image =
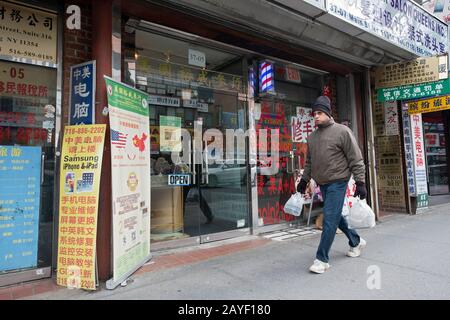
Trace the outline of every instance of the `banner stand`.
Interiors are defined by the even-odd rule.
[[[114,278],[107,280],[106,285],[106,289],[111,290],[115,289],[116,287],[125,281],[131,276],[152,258],[152,254],[149,255],[149,256],[144,259],[140,262],[138,264],[135,268],[131,270],[116,281],[114,281]]]

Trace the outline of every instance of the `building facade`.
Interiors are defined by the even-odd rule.
[[[59,169],[63,129],[71,122],[71,67],[90,61],[96,61],[95,102],[91,109],[96,124],[109,124],[107,94],[103,75],[108,76],[148,94],[151,168],[150,242],[152,251],[202,243],[283,228],[299,221],[284,213],[283,206],[295,188],[295,180],[304,165],[307,135],[314,129],[310,107],[318,95],[328,95],[332,101],[333,117],[353,130],[365,158],[370,202],[376,212],[380,212],[380,191],[377,186],[375,123],[370,71],[372,67],[412,59],[420,54],[404,44],[363,29],[358,19],[350,19],[349,15],[365,8],[340,8],[341,1],[226,1],[156,1],[74,1],[20,2],[0,1],[3,34],[0,59],[1,83],[1,150],[5,168],[0,179],[12,179],[3,192],[13,194],[2,199],[1,240],[6,242],[15,237],[0,258],[0,286],[52,275],[61,254],[58,250]],[[107,126],[100,186],[97,232],[97,255],[98,277],[102,282],[111,276],[112,240],[111,155],[110,132]],[[171,182],[170,176],[187,174],[189,181],[183,185]],[[22,226],[10,220],[17,213],[24,214]],[[22,190],[14,189],[22,175],[27,182]],[[430,133],[440,127],[427,120]],[[14,41],[29,46],[27,50],[15,46]],[[14,171],[22,172],[15,177],[5,172]],[[78,7],[81,25],[70,22],[77,21]]]

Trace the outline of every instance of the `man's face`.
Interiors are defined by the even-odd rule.
[[[315,111],[313,115],[314,115],[314,120],[316,125],[319,126],[327,124],[329,122],[330,118],[327,114],[321,111]]]

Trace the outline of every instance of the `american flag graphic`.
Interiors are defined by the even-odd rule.
[[[111,144],[117,148],[125,148],[126,144],[126,139],[128,135],[129,134],[124,134],[118,131],[111,129]]]
[[[270,62],[263,61],[260,65],[260,73],[259,77],[261,92],[269,92],[274,90],[274,79],[273,64],[269,63]]]

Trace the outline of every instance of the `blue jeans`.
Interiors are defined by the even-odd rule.
[[[321,261],[327,263],[329,260],[329,252],[333,243],[337,229],[338,228],[346,235],[349,240],[349,245],[352,247],[356,247],[360,241],[360,237],[354,229],[349,229],[346,221],[342,214],[342,210],[345,198],[345,195],[348,182],[344,181],[345,182],[336,182],[324,185],[320,185],[320,188],[324,202],[323,213],[324,211],[323,228],[320,243],[316,254],[316,258]]]

